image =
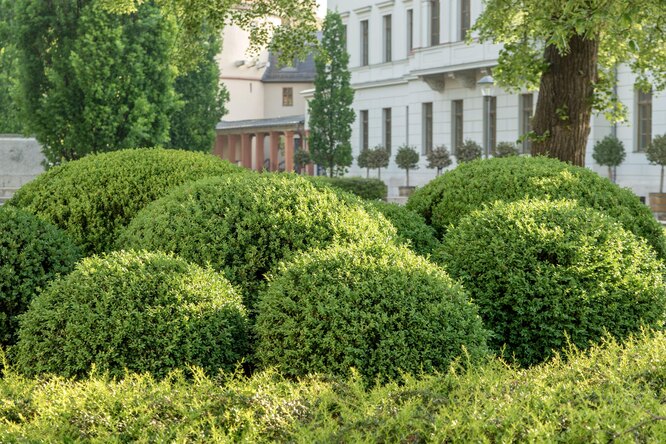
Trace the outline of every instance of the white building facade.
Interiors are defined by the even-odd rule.
[[[467,139],[477,142],[484,150],[499,142],[515,142],[529,130],[538,92],[529,90],[510,94],[496,87],[491,97],[484,97],[477,83],[481,78],[492,73],[502,46],[491,44],[465,44],[465,35],[482,10],[482,0],[328,0],[328,8],[339,12],[346,27],[352,85],[355,90],[354,108],[356,115],[352,137],[353,157],[357,157],[362,148],[383,145],[392,151],[389,169],[382,171],[382,178],[389,186],[389,197],[397,197],[399,186],[405,185],[405,172],[397,167],[394,160],[398,147],[403,144],[413,145],[421,153],[420,168],[410,173],[410,184],[420,186],[435,178],[435,170],[427,169],[426,152],[433,147],[444,145],[452,152],[453,147]],[[644,152],[646,141],[657,135],[666,133],[666,93],[643,94],[635,89],[633,76],[627,68],[619,67],[618,96],[628,109],[628,122],[612,126],[601,116],[594,116],[585,165],[605,176],[608,168],[596,165],[591,156],[594,143],[612,132],[623,142],[627,153],[626,161],[617,169],[617,184],[631,188],[639,197],[658,190],[660,167],[648,164]],[[350,175],[365,176],[366,172],[354,164],[350,169]],[[518,144],[525,153],[529,152],[529,141]]]

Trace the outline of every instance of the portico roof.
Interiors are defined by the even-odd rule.
[[[297,115],[284,117],[261,119],[254,119],[231,121],[220,121],[216,126],[217,133],[255,131],[260,130],[269,130],[292,129],[304,123],[304,115]]]

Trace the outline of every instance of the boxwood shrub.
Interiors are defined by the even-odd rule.
[[[599,210],[617,219],[624,228],[645,239],[656,250],[659,257],[666,260],[666,238],[661,227],[649,210],[630,190],[621,188],[587,168],[570,166],[558,160],[542,157],[514,157],[496,158],[465,163],[435,179],[422,188],[416,190],[407,203],[407,207],[421,214],[437,231],[441,238],[451,224],[455,226],[468,213],[496,200],[514,201],[526,198],[575,199],[579,204]]]
[[[379,211],[384,217],[390,221],[397,230],[398,238],[403,242],[409,244],[410,248],[417,253],[423,255],[427,255],[433,252],[439,245],[435,230],[427,224],[422,216],[415,212],[395,203],[390,203],[379,201],[366,202],[366,207]]]
[[[52,168],[21,188],[7,204],[23,208],[65,230],[88,254],[108,251],[113,243],[118,229],[128,224],[135,214],[148,203],[167,193],[171,188],[191,180],[243,171],[242,169],[209,154],[156,148],[152,149],[132,149],[92,155]]]
[[[480,309],[480,313],[487,327],[495,334],[491,343],[497,350],[506,345],[506,354],[515,356],[519,363],[527,365],[542,361],[552,355],[551,349],[559,349],[565,346],[568,339],[581,349],[600,339],[606,332],[621,339],[645,326],[663,326],[666,303],[666,288],[663,281],[663,265],[651,248],[608,216],[570,201],[523,200],[510,203],[498,202],[483,210],[473,211],[448,233],[435,257],[455,279],[459,279]]]
[[[220,369],[231,370],[247,353],[247,317],[239,295],[221,274],[205,269],[179,258],[161,253],[127,251],[111,253],[105,256],[88,258],[79,263],[71,274],[56,280],[43,292],[34,299],[29,309],[20,319],[19,339],[14,351],[17,368],[27,375],[52,373],[70,377],[86,376],[93,366],[111,376],[123,376],[126,369],[135,372],[147,372],[159,377],[174,369],[197,365],[212,374]]]
[[[355,242],[366,238],[389,242],[395,238],[395,228],[381,216],[370,217],[362,206],[330,189],[317,187],[298,175],[250,174],[206,179],[185,185],[143,209],[121,235],[118,244],[119,248],[147,249],[173,252],[195,263],[211,265],[214,269],[223,271],[230,281],[244,290],[247,308],[253,308],[254,295],[264,280],[264,275],[280,261],[297,252],[338,242]]]
[[[307,176],[309,180],[322,184],[326,184],[338,189],[349,192],[367,200],[382,200],[386,199],[388,190],[386,185],[381,179],[372,179],[357,177],[336,177],[332,178],[324,176]]]
[[[80,251],[62,230],[24,211],[3,205],[0,209],[0,344],[7,346],[15,343],[15,334],[18,324],[17,315],[23,313],[37,293],[59,274],[67,274],[73,269],[80,256]]]
[[[355,368],[366,381],[397,379],[402,372],[416,373],[443,370],[466,349],[472,362],[485,353],[487,334],[478,315],[476,306],[471,303],[462,287],[451,280],[443,270],[401,245],[359,243],[345,246],[336,245],[326,249],[307,252],[280,266],[267,289],[260,294],[256,324],[257,344],[256,356],[263,366],[275,366],[286,375],[301,376],[314,372],[348,376],[351,367]]]

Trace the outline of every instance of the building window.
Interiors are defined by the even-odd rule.
[[[392,59],[392,15],[386,15],[383,17],[384,47],[384,62],[390,62]]]
[[[451,122],[452,126],[451,130],[452,138],[452,152],[455,153],[457,152],[457,147],[463,145],[463,100],[453,100],[452,103],[452,118]]]
[[[636,126],[637,130],[637,136],[636,151],[640,152],[644,152],[652,139],[652,91],[646,92],[637,89],[637,110],[636,114],[637,122]]]
[[[430,101],[429,103],[424,103],[422,108],[423,122],[423,137],[422,154],[426,155],[432,151],[433,147],[433,105]]]
[[[361,126],[360,130],[361,134],[361,150],[368,149],[369,147],[368,128],[368,110],[361,110],[360,113],[360,120]]]
[[[345,24],[343,24],[343,31],[342,35],[343,41],[343,45],[345,48],[345,50],[348,50],[347,43],[347,25]]]
[[[461,41],[465,40],[468,31],[469,31],[471,23],[471,9],[470,0],[460,0],[460,34],[459,38]]]
[[[383,108],[383,144],[390,156],[392,147],[392,112],[391,108]]]
[[[522,94],[520,97],[520,117],[519,121],[520,127],[519,129],[523,140],[522,143],[522,153],[527,154],[531,153],[531,139],[527,136],[532,130],[533,104],[533,94]]]
[[[412,51],[414,47],[413,42],[413,9],[409,9],[405,12],[407,12],[407,24],[406,28],[407,36],[407,47],[408,53]]]
[[[369,56],[368,52],[369,48],[369,25],[368,20],[364,20],[360,22],[361,26],[361,66],[367,66],[369,63]]]
[[[497,101],[495,96],[489,96],[484,98],[484,147],[487,154],[493,153],[496,146],[496,105]]]
[[[289,107],[293,106],[293,88],[291,87],[286,87],[282,89],[282,106],[285,107]]]
[[[439,45],[440,41],[440,0],[430,0],[430,46]]]

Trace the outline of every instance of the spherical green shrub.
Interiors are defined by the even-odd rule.
[[[4,206],[0,210],[0,345],[12,345],[16,340],[15,336],[18,325],[17,315],[23,313],[37,293],[58,275],[70,273],[80,256],[80,251],[62,230],[22,210]]]
[[[541,157],[518,157],[514,157],[480,160],[463,164],[435,179],[412,195],[406,206],[422,215],[436,230],[441,239],[450,225],[457,225],[460,219],[471,212],[497,200],[514,201],[530,197],[535,198],[568,199],[575,200],[581,205],[599,210],[615,218],[624,228],[645,239],[656,250],[659,257],[666,260],[666,238],[661,227],[649,210],[630,190],[621,188],[594,172],[584,168],[571,166],[557,160]]]
[[[395,228],[385,219],[368,215],[360,204],[355,204],[353,196],[342,197],[335,191],[322,186],[318,188],[307,180],[295,175],[262,174],[258,175],[231,175],[225,178],[211,178],[187,184],[148,206],[138,214],[119,238],[118,248],[146,249],[173,252],[195,263],[211,265],[214,269],[223,271],[230,281],[243,289],[247,307],[252,310],[254,295],[264,280],[264,275],[280,261],[297,252],[338,242],[354,242],[367,238],[388,242],[395,238]]]
[[[361,243],[307,252],[280,266],[267,289],[260,294],[256,327],[257,339],[256,357],[265,366],[276,366],[287,375],[298,376],[316,372],[344,375],[354,366],[367,381],[397,379],[401,372],[427,372],[446,369],[453,358],[463,354],[463,346],[473,361],[485,354],[488,332],[484,329],[475,305],[470,302],[465,291],[440,268],[402,246]]]
[[[521,364],[527,365],[542,361],[551,355],[551,350],[566,346],[567,334],[572,343],[582,348],[599,339],[606,333],[622,338],[644,326],[658,327],[663,324],[666,305],[666,288],[662,279],[663,265],[651,248],[608,216],[593,209],[582,207],[571,201],[524,200],[510,203],[498,202],[483,210],[473,211],[448,233],[440,250],[433,255],[455,279],[459,279],[479,308],[485,325],[496,334],[491,344],[498,349],[504,345],[509,356],[513,354]]]
[[[404,243],[408,243],[411,249],[417,253],[425,256],[433,252],[440,244],[436,236],[436,232],[433,228],[426,224],[422,216],[398,204],[378,201],[366,202],[366,208],[377,210],[387,219],[393,224],[397,231],[398,239]]]
[[[17,369],[29,375],[48,373],[80,377],[87,375],[93,365],[112,376],[124,376],[125,369],[135,372],[148,372],[160,378],[173,369],[186,369],[192,364],[214,374],[218,369],[231,370],[247,353],[247,317],[239,295],[222,275],[163,253],[135,252],[112,252],[106,256],[83,259],[69,276],[58,279],[35,299],[20,321],[19,338],[15,350]]]
[[[67,231],[74,241],[81,245],[87,253],[97,253],[109,250],[114,241],[118,229],[127,225],[137,212],[148,203],[164,195],[172,188],[185,182],[210,176],[219,176],[244,170],[212,155],[178,150],[156,149],[132,149],[92,155],[52,168],[21,188],[7,204],[25,209]]]

